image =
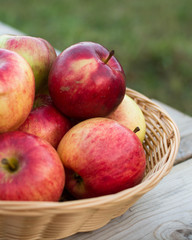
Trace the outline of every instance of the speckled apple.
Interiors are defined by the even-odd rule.
[[[134,186],[140,183],[144,176],[146,165],[146,158],[144,149],[141,142],[135,133],[114,120],[105,118],[93,118],[81,122],[74,126],[67,132],[60,142],[57,151],[64,165],[66,173],[66,188],[76,199],[95,197],[109,194],[113,194]]]
[[[15,130],[25,121],[29,114],[32,108],[35,94],[35,82],[33,73],[31,68],[25,59],[18,54],[12,51],[4,49],[0,49],[0,133]]]
[[[0,137],[0,200],[31,201],[59,201],[63,191],[65,183],[65,174],[63,165],[56,151],[48,142],[43,140],[40,138],[30,134],[19,131],[14,131],[1,134]]]
[[[17,52],[18,53],[23,57],[24,57],[31,67],[33,71],[35,79],[35,86],[36,92],[40,91],[43,87],[47,85],[48,79],[48,75],[53,62],[56,58],[56,52],[52,45],[46,40],[42,38],[40,38],[29,36],[20,36],[4,34],[5,35],[0,35],[0,48],[2,48]]]
[[[70,117],[81,119],[85,119],[93,117],[102,117],[107,115],[117,107],[123,99],[125,92],[126,85],[125,82],[125,75],[122,67],[118,61],[114,56],[114,51],[109,51],[100,44],[91,42],[81,42],[71,46],[63,51],[56,59],[52,66],[49,76],[48,85],[49,91],[54,103],[61,112]]]
[[[43,139],[47,141],[55,148],[57,147],[61,139],[67,131],[71,128],[71,124],[69,119],[60,113],[55,107],[50,96],[45,94],[38,94],[40,95],[36,95],[34,103],[33,108],[25,122],[19,127],[19,130],[36,135]]]

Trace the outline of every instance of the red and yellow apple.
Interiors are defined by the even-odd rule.
[[[0,35],[0,48],[2,48],[14,51],[18,53],[23,57],[24,57],[31,67],[33,71],[35,79],[35,84],[36,92],[45,85],[47,85],[48,77],[49,72],[53,62],[56,58],[56,54],[55,50],[51,44],[47,41],[45,39],[29,36],[4,35]]]
[[[0,133],[8,131],[12,131],[17,129],[27,118],[32,108],[35,94],[35,82],[33,73],[31,68],[25,59],[15,52],[8,50],[4,49],[0,49]]]
[[[38,94],[40,95],[36,95],[33,107],[33,109],[26,120],[19,128],[19,130],[36,135],[43,139],[47,141],[55,148],[57,147],[61,139],[68,130],[70,129],[71,125],[70,121],[55,108],[53,104],[50,96],[45,94]]]
[[[140,183],[144,176],[146,165],[146,159],[144,149],[142,143],[134,132],[120,124],[115,120],[104,118],[93,118],[81,122],[74,126],[67,132],[59,143],[57,151],[65,167],[66,179],[66,188],[75,198],[87,198],[116,193],[120,191],[134,186]]]
[[[0,200],[30,201],[58,201],[62,194],[65,182],[65,174],[63,165],[55,149],[47,142],[33,135],[19,131],[9,132],[0,134]]]
[[[127,95],[125,95],[123,100],[119,106],[117,107],[118,108],[106,117],[117,121],[126,127],[130,128],[133,132],[136,127],[139,127],[140,130],[136,132],[136,134],[143,143],[145,137],[146,127],[145,118],[139,106],[132,98]]]
[[[71,46],[63,51],[56,59],[51,68],[48,82],[49,92],[55,105],[61,112],[70,117],[81,119],[85,119],[93,117],[102,117],[107,115],[117,107],[124,98],[126,85],[124,72],[122,67],[115,57],[113,56],[114,52],[113,51],[109,52],[106,48],[97,43],[89,42],[81,42]]]

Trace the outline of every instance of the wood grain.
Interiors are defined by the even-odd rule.
[[[169,174],[160,182],[158,186],[146,194],[133,206],[123,215],[113,220],[108,224],[102,228],[92,232],[84,233],[80,233],[64,239],[69,240],[97,240],[95,239],[106,240],[108,239],[113,240],[125,240],[129,239],[134,240],[140,240],[138,239],[147,240],[155,239],[162,240],[178,240],[176,239],[185,240],[192,239],[192,203],[191,205],[192,197],[192,159],[188,160],[175,166]]]

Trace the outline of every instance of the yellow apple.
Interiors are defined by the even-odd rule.
[[[32,108],[34,100],[35,92],[35,81],[33,72],[30,66],[25,59],[16,52],[5,49],[0,49],[0,133],[16,130],[27,118]]]
[[[117,109],[107,116],[107,118],[108,118],[118,121],[119,123],[132,130],[133,131],[137,126],[140,129],[136,134],[139,138],[142,143],[143,141],[145,136],[146,128],[145,118],[139,106],[132,98],[127,95],[125,95],[123,100],[117,108]]]

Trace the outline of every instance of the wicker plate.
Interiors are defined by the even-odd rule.
[[[118,193],[101,197],[82,200],[68,201],[56,203],[52,202],[26,202],[4,201],[0,201],[0,239],[6,240],[7,239],[27,240],[42,239],[60,239],[69,236],[78,232],[92,231],[101,227],[108,223],[112,219],[123,214],[126,211],[144,194],[154,188],[164,176],[168,174],[172,167],[178,151],[180,138],[178,129],[176,125],[166,112],[145,96],[131,89],[127,89],[126,94],[133,98],[139,105],[145,116],[147,128],[144,143],[147,159],[146,175],[142,182],[138,185],[132,188],[122,191]]]

